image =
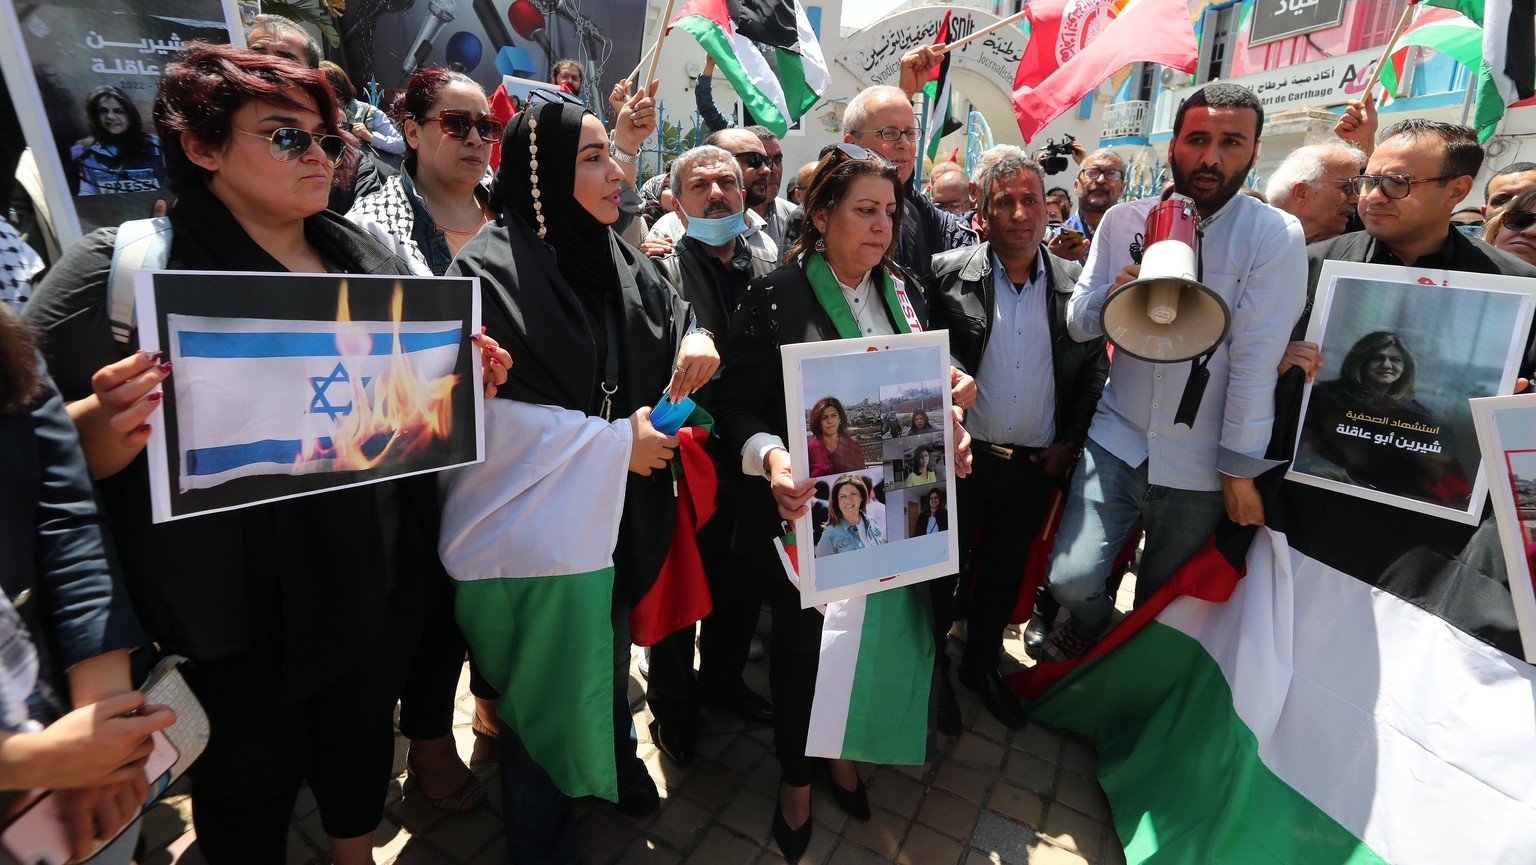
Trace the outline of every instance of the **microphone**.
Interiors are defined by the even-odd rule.
[[[492,0],[473,0],[473,8],[478,19],[487,36],[492,42],[493,53],[503,47],[512,45],[511,36],[496,10]]]
[[[513,0],[507,11],[507,18],[516,33],[523,38],[533,41],[542,48],[546,56],[546,62],[555,60],[549,43],[545,15],[529,0]]]
[[[445,25],[453,21],[455,17],[456,4],[455,0],[428,0],[428,15],[424,20],[402,64],[402,71],[408,76],[414,75],[425,63],[433,48],[432,41],[441,31]]]

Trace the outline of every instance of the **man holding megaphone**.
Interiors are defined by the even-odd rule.
[[[1050,592],[1071,612],[1071,619],[1052,635],[1043,652],[1047,660],[1063,660],[1083,654],[1108,628],[1113,605],[1103,579],[1138,519],[1147,531],[1137,581],[1136,603],[1141,604],[1204,544],[1224,516],[1242,525],[1263,524],[1265,512],[1252,479],[1276,463],[1263,459],[1273,423],[1276,369],[1305,300],[1306,261],[1302,226],[1295,218],[1239,193],[1256,160],[1263,123],[1263,105],[1247,88],[1220,82],[1207,85],[1179,106],[1167,155],[1175,182],[1167,194],[1115,206],[1105,214],[1069,304],[1067,329],[1079,341],[1105,336],[1115,347],[1109,378],[1090,428],[1079,468],[1073,477],[1047,575]]]

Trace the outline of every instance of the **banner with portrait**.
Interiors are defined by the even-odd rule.
[[[479,353],[469,341],[480,316],[477,279],[311,274],[144,272],[136,273],[135,313],[142,351],[159,353],[171,366],[160,413],[152,416],[148,449],[153,520],[160,522],[439,470],[482,461],[484,424]]]
[[[1512,393],[1532,316],[1536,284],[1521,278],[1368,264],[1327,261],[1321,269],[1307,339],[1321,346],[1323,365],[1305,393],[1294,459],[1286,478],[1470,525],[1479,520],[1486,483],[1468,399]]]
[[[795,479],[813,478],[816,486],[809,514],[796,525],[799,583],[803,607],[857,597],[954,573],[958,567],[958,525],[954,520],[955,479],[950,467],[955,438],[949,419],[951,402],[947,335],[941,331],[871,338],[847,339],[784,346],[781,351],[786,391],[791,466]]]
[[[27,142],[33,152],[59,242],[64,247],[93,230],[151,216],[157,199],[171,199],[160,142],[155,132],[152,111],[162,68],[189,42],[230,43],[232,32],[243,45],[239,13],[234,0],[34,0],[0,4],[0,63]]]
[[[1536,664],[1536,394],[1471,400],[1471,406],[1481,448],[1486,457],[1485,471],[1507,566],[1508,580],[1526,660]]]

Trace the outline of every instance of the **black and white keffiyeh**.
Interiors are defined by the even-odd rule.
[[[23,241],[14,227],[4,219],[0,217],[0,303],[9,304],[13,311],[19,313],[32,294],[32,279],[43,269],[44,264],[40,256]]]

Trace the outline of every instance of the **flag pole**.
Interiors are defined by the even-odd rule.
[[[964,46],[970,42],[980,38],[1004,27],[1022,20],[1027,17],[1028,11],[1024,10],[1014,14],[957,41],[937,46],[939,53],[943,54]]]
[[[1396,29],[1387,43],[1384,51],[1374,69],[1363,91],[1365,98],[1369,98],[1379,79],[1381,71],[1385,64],[1389,62],[1397,42],[1407,27],[1413,11],[1419,0],[1409,0]],[[1397,94],[1391,94],[1395,98]]]
[[[653,44],[642,56],[634,69],[625,80],[630,83],[632,90],[639,89],[636,85],[636,79],[644,66],[647,60],[651,58],[656,46]]]
[[[669,29],[674,6],[676,0],[668,0],[666,9],[661,19],[661,28],[657,39],[652,48],[650,66],[644,86],[648,87],[651,81],[655,81],[655,76],[660,56],[660,48]]]

